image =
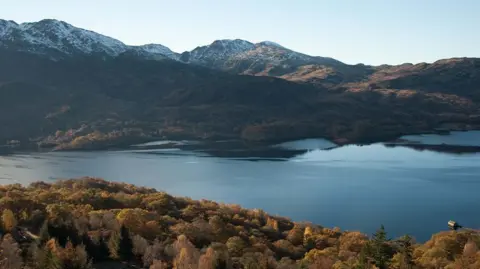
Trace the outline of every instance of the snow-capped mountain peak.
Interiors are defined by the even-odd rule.
[[[42,45],[55,49],[64,53],[70,54],[82,52],[87,54],[96,53],[105,53],[112,56],[115,56],[127,50],[126,45],[115,39],[87,30],[75,27],[65,22],[51,19],[47,19],[34,23],[24,23],[19,25],[19,29],[23,31],[23,38],[31,43]]]
[[[256,44],[262,46],[275,47],[285,49],[286,49],[286,48],[275,42],[269,41],[263,41]]]
[[[11,32],[14,28],[18,27],[18,24],[13,21],[1,20],[0,18],[0,38],[1,38],[5,35],[6,35]]]
[[[174,52],[167,47],[159,44],[145,44],[147,45],[136,46],[132,46],[131,48],[138,51],[141,51],[148,54],[157,55],[163,55],[171,59],[178,59],[178,54]]]
[[[232,53],[249,50],[254,48],[254,44],[248,41],[240,39],[221,39],[223,40],[218,40],[214,41],[211,45],[207,46],[209,47],[217,49],[222,49],[231,53]]]
[[[46,19],[36,22],[31,22],[18,24],[14,21],[0,20],[0,48],[37,54],[45,56],[55,60],[69,57],[89,55],[117,57],[118,56],[133,57],[151,60],[163,60],[167,58],[183,62],[237,73],[262,75],[269,74],[279,75],[305,65],[327,65],[342,64],[334,59],[310,56],[286,48],[272,41],[263,41],[255,44],[241,39],[224,39],[216,40],[208,45],[198,47],[193,50],[179,54],[160,44],[148,44],[140,46],[129,46],[118,40],[95,32],[77,27],[62,21],[51,19]]]
[[[226,60],[234,55],[251,50],[255,48],[254,44],[248,41],[239,39],[223,39],[215,41],[209,45],[205,46],[201,46],[196,48],[190,52],[184,52],[180,59],[185,62],[189,62],[199,64],[204,64],[217,62]]]
[[[12,21],[0,20],[0,47],[4,47],[38,54],[47,55],[54,58],[80,54],[82,55],[101,54],[112,56],[117,56],[128,51],[133,50],[139,52],[151,58],[158,58],[159,55],[171,58],[179,58],[171,50],[162,45],[155,44],[151,44],[143,46],[129,46],[118,40],[92,31],[76,27],[63,21],[51,19],[47,19],[36,22],[31,22],[18,24]]]

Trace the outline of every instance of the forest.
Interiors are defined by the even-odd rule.
[[[294,222],[288,218],[270,215],[259,209],[246,209],[236,205],[218,203],[213,201],[176,197],[154,189],[142,187],[95,178],[82,178],[57,181],[53,183],[38,182],[25,186],[18,184],[0,186],[1,239],[0,244],[0,269],[105,269],[109,268],[192,269],[232,269],[236,268],[255,269],[374,269],[438,269],[480,269],[480,235],[474,230],[443,231],[433,235],[428,242],[418,242],[408,235],[393,239],[388,236],[388,228],[381,225],[373,235],[367,235],[357,231],[344,231],[304,222]]]

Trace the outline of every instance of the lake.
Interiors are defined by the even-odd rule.
[[[366,233],[372,233],[383,223],[392,238],[408,233],[423,241],[428,239],[431,234],[447,229],[447,221],[452,219],[467,227],[478,228],[480,224],[480,194],[480,153],[452,154],[426,150],[418,150],[401,146],[392,147],[380,143],[363,146],[353,145],[335,148],[334,144],[324,140],[310,139],[282,144],[271,148],[274,154],[254,154],[236,153],[229,155],[211,153],[216,151],[174,148],[166,149],[149,149],[138,147],[122,151],[22,153],[0,157],[0,184],[20,183],[25,184],[38,180],[51,181],[61,178],[71,178],[87,176],[101,177],[113,181],[122,181],[166,191],[174,195],[239,204],[248,208],[261,208],[270,213],[288,217],[298,221],[308,221],[329,227],[337,226],[345,230],[359,230]],[[473,144],[480,142],[480,132],[454,133],[449,136],[410,136],[404,138],[415,143],[465,144],[467,135]],[[148,146],[163,144],[151,142]]]

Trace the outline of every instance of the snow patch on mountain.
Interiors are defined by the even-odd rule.
[[[171,59],[178,59],[179,55],[171,50],[167,47],[159,44],[145,44],[147,45],[135,46],[130,47],[135,50],[144,52],[149,54],[156,55],[163,55]]]
[[[118,40],[98,33],[73,26],[65,22],[51,19],[46,19],[42,21],[18,24],[12,21],[0,20],[0,47],[44,55],[53,59],[76,55],[83,55],[102,54],[114,57],[125,54],[140,57],[145,59],[160,60],[166,57],[174,60],[201,65],[212,68],[228,70],[259,69],[268,66],[298,66],[306,64],[322,64],[337,61],[329,58],[315,57],[293,51],[271,41],[263,41],[255,44],[241,39],[227,39],[217,40],[209,45],[197,47],[193,50],[179,54],[160,44],[150,44],[139,46],[129,46]]]
[[[71,54],[80,52],[88,54],[96,52],[102,52],[112,56],[116,56],[127,50],[127,46],[121,42],[115,39],[87,30],[75,27],[67,23],[61,21],[48,19],[33,23],[23,23],[17,26],[17,28],[18,38],[33,45],[57,50],[67,54]],[[17,36],[13,36],[14,41],[17,37]]]
[[[117,56],[131,50],[140,51],[142,55],[149,54],[150,58],[158,58],[157,56],[165,56],[173,59],[179,57],[165,46],[157,44],[150,44],[142,46],[129,46],[118,40],[98,33],[73,26],[65,22],[51,19],[46,19],[38,22],[31,22],[19,24],[12,21],[0,20],[0,46],[7,47],[22,51],[26,51],[39,54],[48,54],[52,51],[65,55],[86,54],[103,53],[110,56]]]
[[[286,48],[277,43],[270,41],[263,41],[256,44],[262,46],[267,46],[281,48]]]
[[[232,39],[225,39],[221,40],[215,40],[212,44],[205,46],[198,47],[193,50],[189,52],[184,53],[183,61],[201,64],[204,64],[208,62],[213,62],[224,61],[232,56],[255,48],[255,45],[252,43],[244,40],[238,39],[230,40]]]

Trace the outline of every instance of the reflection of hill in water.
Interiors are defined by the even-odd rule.
[[[404,148],[413,149],[419,151],[429,151],[441,153],[456,154],[468,154],[480,152],[480,132],[453,132],[449,135],[428,135],[406,136],[396,141],[385,143],[380,143],[369,145],[349,145],[340,147],[330,141],[323,139],[309,139],[287,142],[274,145],[269,145],[258,143],[246,143],[238,140],[209,142],[191,142],[183,141],[179,142],[171,141],[149,143],[132,147],[132,152],[153,154],[167,156],[173,156],[194,155],[202,157],[215,157],[251,161],[269,160],[272,161],[286,161],[295,158],[300,158],[308,156],[310,152],[321,152],[343,150],[338,154],[349,154],[344,152],[359,147]],[[451,144],[440,144],[447,142]],[[467,145],[470,143],[474,145]]]

